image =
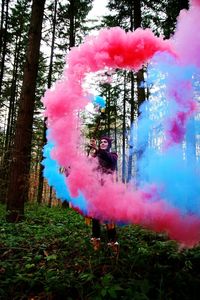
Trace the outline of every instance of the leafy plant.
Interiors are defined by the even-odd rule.
[[[10,300],[25,299],[85,299],[89,300],[98,299],[149,300],[178,299],[184,300],[189,299],[197,300],[200,290],[200,277],[199,273],[200,261],[200,247],[179,250],[178,246],[174,241],[168,240],[166,235],[153,232],[134,225],[118,227],[118,232],[120,247],[119,257],[117,258],[107,249],[106,232],[102,231],[102,243],[100,251],[94,252],[90,244],[91,228],[85,224],[84,218],[70,208],[64,209],[57,207],[48,208],[47,206],[32,205],[28,204],[26,208],[26,219],[19,223],[14,224],[5,222],[5,207],[0,204],[0,299]]]

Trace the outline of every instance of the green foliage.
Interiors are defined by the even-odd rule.
[[[140,6],[141,12],[142,13],[141,26],[143,28],[149,28],[157,35],[162,35],[166,38],[170,38],[170,36],[174,33],[177,19],[180,11],[180,6],[182,1],[174,0],[163,0],[159,1],[151,0],[146,0],[144,1],[136,1],[136,5]],[[131,30],[131,18],[134,24],[135,22],[134,17],[134,1],[128,0],[108,0],[108,7],[113,14],[104,18],[104,23],[108,26],[119,26],[127,30]]]
[[[1,105],[4,103],[8,106],[8,104],[13,93],[15,94],[15,98],[19,98],[20,94],[20,89],[22,82],[22,77],[25,59],[25,53],[27,42],[29,26],[30,18],[30,0],[22,0],[20,1],[16,1],[14,6],[9,10],[8,25],[6,36],[7,41],[5,55],[5,66],[3,79],[3,83],[1,93]]]
[[[173,34],[175,31],[175,29],[177,21],[177,17],[179,14],[181,1],[173,0],[163,0],[161,1],[145,0],[143,4],[144,9],[142,22],[144,27],[147,27],[152,29],[154,33],[158,35],[162,35],[166,38],[169,39]]]
[[[106,239],[104,229],[102,233],[102,245],[99,252],[94,252],[90,244],[90,227],[85,225],[84,218],[72,210],[55,207],[51,208],[44,206],[30,205],[26,206],[26,218],[23,222],[14,224],[5,222],[5,207],[0,205],[0,299],[89,299],[128,299],[140,300],[153,299],[198,299],[200,290],[200,277],[199,273],[200,257],[200,251],[199,247],[184,250],[180,250],[175,242],[167,239],[166,235],[155,233],[137,226],[122,226],[118,228],[120,247],[120,253],[117,259],[106,246]]]

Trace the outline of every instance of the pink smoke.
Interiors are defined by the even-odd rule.
[[[190,1],[190,6],[193,7],[194,6],[195,7],[196,6],[200,6],[200,0],[190,0],[189,3]],[[198,8],[199,7],[197,7],[197,8]]]
[[[191,1],[191,6],[189,10],[182,10],[179,15],[178,20],[176,31],[174,35],[171,40],[176,51],[179,55],[180,59],[183,64],[191,64],[200,67],[200,58],[199,54],[200,44],[200,31],[196,28],[200,28],[200,1],[198,0]]]
[[[200,58],[199,54],[200,44],[200,33],[198,30],[193,33],[194,28],[198,28],[200,25],[200,10],[199,8],[200,4],[200,0],[194,0],[190,2],[191,6],[189,10],[182,10],[179,15],[178,20],[176,31],[174,35],[171,40],[173,47],[178,55],[180,66],[193,65],[196,67],[200,67]],[[172,78],[168,86],[168,95],[178,104],[179,110],[167,120],[166,125],[166,140],[165,147],[168,147],[174,144],[182,142],[184,137],[187,122],[190,117],[194,116],[199,109],[194,98],[190,80],[181,78],[181,79]]]
[[[165,134],[166,138],[165,147],[169,147],[172,145],[181,143],[183,141],[185,134],[187,121],[188,121],[190,117],[194,116],[198,110],[197,102],[193,97],[193,91],[190,80],[186,79],[179,78],[179,80],[173,79],[169,82],[168,89],[168,97],[174,101],[178,105],[178,110],[173,113],[165,122]]]
[[[148,29],[146,30],[138,29],[134,32],[126,32],[119,28],[104,29],[100,31],[98,36],[90,37],[81,45],[72,49],[67,58],[67,63],[62,78],[55,85],[52,89],[46,92],[43,101],[46,108],[45,114],[48,118],[48,126],[50,129],[50,138],[56,143],[51,157],[57,160],[60,165],[65,166],[71,165],[71,171],[70,175],[66,180],[71,192],[72,196],[77,197],[81,191],[88,202],[88,214],[99,218],[105,220],[121,221],[127,223],[141,224],[157,231],[166,231],[172,239],[175,239],[187,246],[194,246],[200,239],[200,221],[193,217],[182,217],[178,211],[166,204],[165,199],[152,200],[156,198],[156,191],[151,195],[147,195],[144,191],[140,191],[129,188],[120,183],[114,184],[108,178],[105,182],[104,186],[100,186],[99,175],[93,170],[97,167],[95,160],[91,161],[84,155],[81,146],[82,141],[80,129],[79,111],[83,109],[88,102],[87,91],[84,91],[82,85],[87,74],[91,72],[95,72],[106,67],[138,70],[153,57],[156,52],[161,52],[166,51],[175,55],[175,49],[180,55],[180,59],[185,63],[193,61],[197,64],[200,63],[199,58],[195,57],[199,48],[199,40],[195,42],[188,28],[186,31],[186,26],[190,26],[192,19],[191,14],[191,10],[196,21],[195,26],[199,23],[200,17],[197,21],[197,14],[192,7],[190,11],[189,16],[184,11],[179,18],[179,23],[178,30],[173,39],[173,43],[154,36],[152,32]],[[178,143],[183,134],[181,130],[193,106],[189,104],[189,109],[184,113],[180,112],[171,122],[171,128],[168,132],[172,137],[172,143],[176,139]],[[187,51],[183,49],[186,43],[183,39],[183,32],[181,24],[183,21],[186,32],[185,35],[188,45],[192,45],[192,54],[188,55]],[[178,96],[177,102],[182,101]],[[183,14],[186,21],[183,20]]]

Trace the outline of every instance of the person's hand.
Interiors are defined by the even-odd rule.
[[[95,139],[91,139],[90,142],[90,147],[91,147],[97,150],[97,146],[96,141]]]

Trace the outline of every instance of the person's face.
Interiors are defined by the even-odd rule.
[[[102,139],[101,141],[100,139],[100,149],[105,150],[107,150],[108,146],[109,145],[107,140],[106,139]]]

